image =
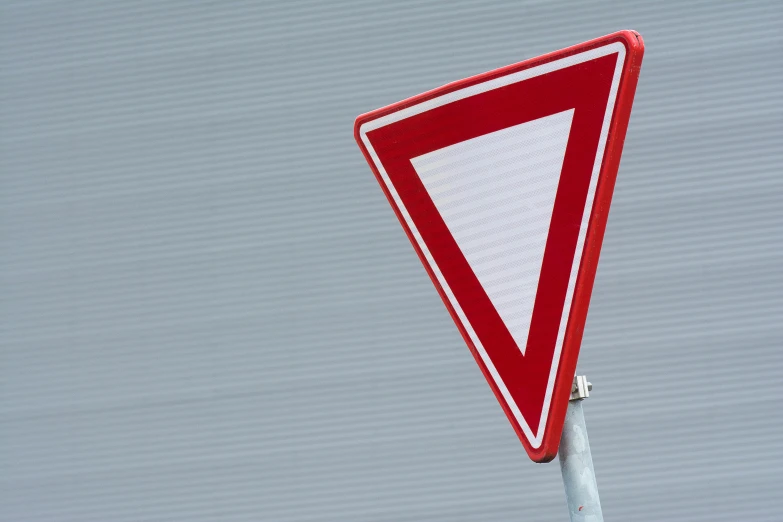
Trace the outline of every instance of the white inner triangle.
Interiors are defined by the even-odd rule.
[[[524,355],[525,351],[550,223],[574,111],[572,109],[462,142],[413,158],[411,162],[437,209],[480,283]]]

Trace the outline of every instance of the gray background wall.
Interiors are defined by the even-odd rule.
[[[354,116],[448,82],[628,27],[642,32],[647,48],[579,364],[597,386],[585,408],[607,520],[781,520],[780,504],[783,303],[782,46],[780,3],[696,2],[283,2],[5,2],[0,7],[0,515],[2,521],[447,521],[566,520],[559,467],[529,462],[381,193],[351,136]]]

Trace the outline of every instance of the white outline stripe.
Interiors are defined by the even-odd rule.
[[[572,303],[574,289],[582,254],[599,174],[603,160],[609,128],[613,113],[626,52],[623,43],[616,42],[465,88],[428,100],[363,124],[359,131],[362,140],[380,175],[431,269],[436,277],[459,319],[472,341],[504,399],[533,448],[540,448],[549,411],[561,351]],[[614,53],[618,55],[596,154],[570,276],[551,367],[540,421],[535,433],[525,420],[460,306],[416,227],[367,137],[368,132],[387,125],[449,103],[504,86],[522,81]]]

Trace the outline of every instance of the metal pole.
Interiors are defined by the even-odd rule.
[[[569,403],[558,453],[570,518],[571,522],[603,522],[603,518],[592,459],[581,400],[588,397],[592,386],[587,380],[586,376],[576,376],[574,382],[571,399]]]

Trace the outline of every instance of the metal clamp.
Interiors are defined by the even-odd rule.
[[[592,383],[588,382],[586,376],[582,375],[583,376],[575,376],[572,387],[571,395],[570,400],[573,401],[578,400],[582,400],[589,397],[589,393],[592,389]]]

